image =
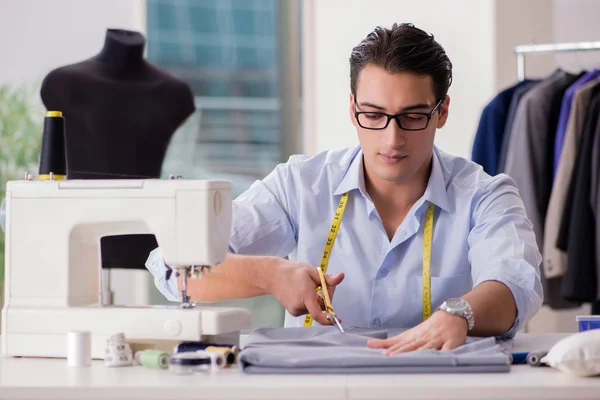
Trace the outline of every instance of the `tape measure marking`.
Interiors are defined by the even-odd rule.
[[[423,260],[422,267],[422,310],[423,322],[430,317],[432,312],[431,297],[431,283],[430,268],[433,233],[433,226],[434,208],[433,203],[429,203],[426,213],[424,232]]]
[[[432,311],[431,300],[431,288],[430,273],[431,253],[433,234],[434,204],[430,202],[427,209],[426,214],[424,232],[423,262],[422,269],[422,309],[423,321],[430,317]],[[334,243],[340,226],[347,202],[348,194],[346,191],[341,197],[334,216],[324,249],[320,266],[320,270],[324,273],[326,273],[331,252]],[[313,319],[311,315],[306,314],[303,326],[308,327],[312,325]]]
[[[346,191],[341,197],[339,203],[335,212],[334,216],[326,242],[323,253],[321,261],[320,267],[319,267],[323,274],[325,274],[328,268],[329,256],[337,235],[342,219],[345,209],[347,202],[348,194]],[[307,314],[304,321],[304,326],[307,327],[312,325],[313,319],[311,315]]]

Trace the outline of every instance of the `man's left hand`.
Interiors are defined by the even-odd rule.
[[[426,349],[449,350],[458,347],[466,342],[468,327],[467,321],[463,317],[451,315],[443,311],[436,311],[425,321],[413,328],[391,338],[385,339],[374,339],[367,342],[369,348],[386,349],[383,355],[392,355],[404,352]]]

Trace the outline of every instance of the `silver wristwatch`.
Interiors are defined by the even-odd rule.
[[[468,331],[471,331],[474,327],[474,317],[473,312],[471,307],[466,300],[459,298],[451,298],[444,302],[439,308],[439,309],[448,313],[452,315],[456,315],[465,318],[468,324]]]

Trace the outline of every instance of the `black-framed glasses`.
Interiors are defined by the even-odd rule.
[[[355,102],[355,117],[361,127],[365,129],[374,130],[383,130],[387,128],[391,119],[394,119],[402,130],[409,131],[418,131],[426,129],[432,117],[444,100],[441,98],[435,106],[432,111],[428,113],[420,112],[405,112],[393,115],[380,112],[365,111],[361,112],[356,111],[356,99]]]

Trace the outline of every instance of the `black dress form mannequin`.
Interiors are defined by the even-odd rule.
[[[65,118],[67,158],[67,179],[92,179],[159,178],[167,147],[174,132],[195,110],[193,96],[188,85],[147,62],[143,57],[145,42],[144,36],[137,32],[109,29],[106,34],[104,47],[98,55],[84,61],[55,69],[47,75],[42,84],[41,99],[48,110],[62,111]],[[157,245],[154,235],[127,235],[102,238],[102,263],[104,268],[143,268],[148,255]]]

